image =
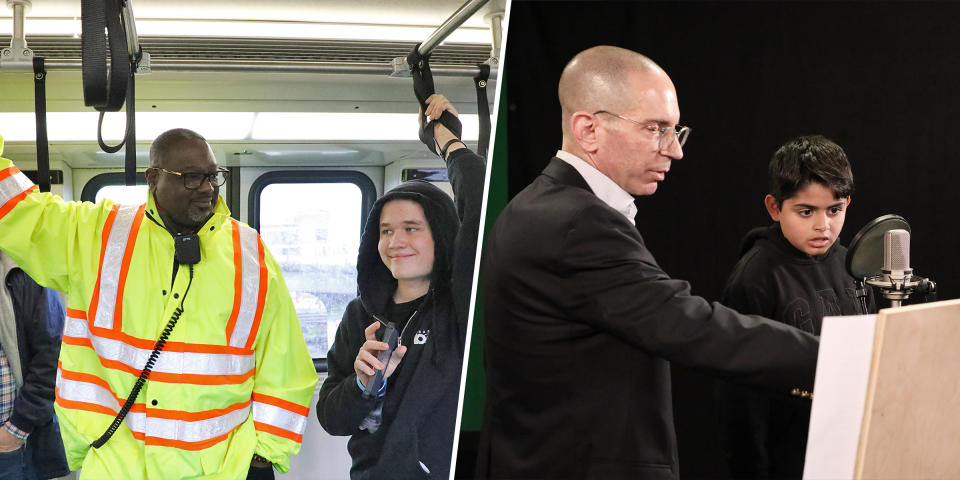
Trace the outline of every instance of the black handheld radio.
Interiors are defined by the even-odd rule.
[[[386,366],[381,370],[376,370],[374,375],[369,378],[365,386],[363,396],[369,398],[376,397],[379,391],[383,386],[386,369],[389,365],[389,361],[393,353],[397,346],[399,336],[394,322],[387,322],[386,327],[383,334],[382,341],[388,344],[388,349],[380,351],[377,355],[377,359]]]

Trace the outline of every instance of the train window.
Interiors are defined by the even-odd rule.
[[[97,193],[94,202],[98,202],[105,198],[108,198],[118,204],[133,205],[138,205],[143,204],[147,196],[148,187],[145,185],[128,186],[124,185],[108,185],[100,189]]]
[[[83,201],[98,202],[107,197],[116,203],[123,204],[139,205],[145,202],[147,197],[147,188],[145,177],[142,172],[137,172],[137,185],[131,186],[125,186],[124,172],[111,172],[97,175],[93,177],[84,185],[80,199]]]
[[[299,171],[295,172],[271,172],[260,177],[252,186],[250,196],[252,225],[257,229],[280,266],[294,302],[308,348],[319,370],[325,370],[325,359],[347,305],[356,295],[356,260],[363,224],[375,196],[375,188],[367,176],[356,172]]]

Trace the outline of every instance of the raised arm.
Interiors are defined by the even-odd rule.
[[[454,198],[461,224],[455,243],[455,253],[452,283],[455,304],[459,319],[465,327],[469,306],[482,208],[486,166],[485,159],[470,150],[443,124],[435,121],[434,134],[437,149],[435,153],[446,153],[444,159],[447,165],[448,174],[454,193]],[[445,110],[457,117],[457,112],[451,103],[443,95],[435,94],[427,99],[426,117],[433,119],[439,118]]]

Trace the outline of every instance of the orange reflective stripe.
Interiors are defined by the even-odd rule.
[[[136,438],[154,445],[177,445],[192,449],[202,449],[221,441],[249,418],[251,400],[223,408],[194,412],[147,408],[144,403],[135,403],[126,418],[124,423]],[[104,380],[89,374],[68,371],[58,368],[57,385],[55,393],[57,402],[61,407],[114,416],[125,400],[116,396]]]
[[[121,313],[123,284],[139,227],[144,206],[118,205],[109,229],[104,228],[103,236],[106,240],[102,246],[100,267],[98,273],[98,280],[93,293],[96,303],[89,311],[92,326],[111,329],[119,331],[118,317]]]
[[[63,407],[101,413],[112,416],[118,412],[123,400],[116,396],[105,381],[92,375],[62,370],[62,364],[58,364],[56,383],[56,401]]]
[[[0,171],[0,218],[3,217],[28,195],[39,189],[14,165]]]
[[[226,327],[226,333],[227,343],[230,344],[240,311],[243,288],[242,246],[240,240],[240,223],[233,219],[231,223],[232,229],[233,256],[235,269],[234,288],[234,299],[232,311]]]
[[[256,369],[254,351],[213,345],[200,345],[177,342],[166,349],[154,366],[151,381],[213,385],[240,384],[252,377]],[[65,320],[63,332],[63,344],[92,348],[103,367],[122,371],[139,377],[144,362],[154,347],[154,342],[135,338],[121,332],[100,328],[89,329],[89,322],[75,316],[68,316]]]
[[[13,197],[2,205],[0,208],[0,220],[8,213],[20,202],[26,198],[31,193],[39,191],[38,187],[32,186],[27,190]]]
[[[130,411],[134,413],[145,413],[149,417],[189,421],[208,420],[250,406],[251,399],[222,408],[195,412],[178,410],[147,408],[145,403],[134,403]],[[122,405],[127,400],[116,395],[105,380],[91,374],[62,369],[62,362],[58,362],[59,378],[95,385],[104,389],[117,401],[118,405]]]
[[[134,217],[127,239],[117,286],[114,316],[113,330],[120,332],[122,327],[122,304],[124,296],[124,289],[133,251],[135,246],[137,234],[144,215],[145,203],[138,208]]]
[[[64,335],[62,338],[62,343],[66,344],[78,346],[88,347],[92,349],[93,347],[91,340],[88,338],[77,337]]]
[[[252,400],[258,402],[264,403],[288,410],[294,413],[306,416],[309,414],[309,407],[300,405],[283,399],[255,392],[252,395]]]
[[[187,419],[181,418],[188,412],[177,412],[174,416],[179,418],[165,418],[155,415],[156,411],[152,409],[147,409],[146,413],[131,413],[126,419],[126,424],[131,431],[144,433],[145,441],[178,442],[188,445],[193,445],[215,443],[217,438],[223,438],[249,418],[249,402],[238,408],[231,409],[225,413],[207,418],[199,419]]]
[[[1,181],[18,173],[22,173],[17,166],[11,166],[5,169],[0,170],[0,181]]]
[[[187,352],[226,355],[248,355],[253,354],[254,350],[221,345],[187,343],[182,342],[167,342],[163,351],[176,352]],[[152,350],[156,344],[154,340],[137,338],[125,333],[94,327],[90,331],[97,336],[119,341],[137,348]],[[93,347],[88,337],[76,337],[65,335],[63,342],[77,345]],[[86,312],[67,308],[67,317],[79,320],[86,320]]]
[[[88,309],[90,313],[90,319],[95,319],[98,306],[102,272],[105,257],[110,233],[120,205],[114,205],[108,215],[102,232],[100,256],[98,267],[98,275],[95,283],[90,305]]]
[[[258,233],[253,229],[234,220],[233,224],[234,256],[236,274],[234,281],[234,308],[227,326],[228,344],[235,347],[252,348],[261,320],[267,285],[267,271],[265,261],[265,252]]]
[[[55,399],[57,404],[66,409],[87,411],[95,413],[99,413],[110,416],[115,416],[118,412],[106,407],[92,403],[64,399],[60,394],[60,388],[55,388]]]
[[[95,384],[113,393],[108,383],[101,378],[91,374],[66,370],[62,369],[62,362],[58,361],[58,372],[61,378],[82,382]],[[113,396],[120,400],[114,393]]]
[[[148,445],[164,446],[176,448],[181,450],[196,451],[203,450],[223,441],[229,436],[230,432],[208,440],[203,441],[193,442],[175,440],[171,440],[155,437],[150,437],[146,436],[142,433],[134,432],[134,437],[139,440],[143,441]]]
[[[255,430],[271,434],[291,440],[298,443],[302,443],[302,434],[298,434],[260,422],[254,421]]]
[[[145,411],[148,417],[160,418],[176,420],[193,421],[206,420],[224,415],[234,411],[249,407],[252,401],[248,401],[235,404],[224,408],[195,412],[149,408]]]
[[[267,269],[265,261],[265,248],[258,234],[257,239],[259,270],[259,288],[256,311],[253,324],[250,331],[245,347],[250,349],[253,343],[256,338],[261,320],[264,306],[267,287]]]
[[[149,378],[152,381],[167,383],[180,383],[200,385],[233,385],[242,383],[254,375],[256,369],[252,369],[245,373],[237,375],[213,375],[191,374],[180,374],[151,371]],[[138,377],[143,370],[131,367],[122,362],[98,357],[102,366],[109,368],[126,372]]]
[[[253,400],[253,416],[256,428],[263,431],[299,442],[306,427],[306,418],[309,412],[309,408],[292,402],[275,397],[254,392],[252,396]]]

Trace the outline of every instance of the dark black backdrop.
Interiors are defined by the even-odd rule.
[[[847,151],[855,173],[856,189],[840,241],[846,245],[861,226],[886,212],[902,214],[912,225],[912,262],[915,272],[938,281],[941,299],[960,297],[957,206],[960,164],[957,160],[960,102],[960,3],[900,3],[530,2],[512,1],[506,51],[508,86],[508,135],[509,195],[529,184],[560,146],[560,112],[555,85],[564,64],[577,52],[594,45],[610,43],[647,54],[667,71],[678,89],[682,124],[694,127],[682,160],[676,162],[655,195],[638,200],[638,226],[656,259],[671,276],[691,281],[695,293],[715,301],[736,258],[739,240],[750,227],[770,223],[761,203],[766,191],[766,163],[778,145],[796,135],[818,133],[833,139]],[[674,393],[683,478],[716,478],[726,474],[718,449],[711,377],[674,365]]]

